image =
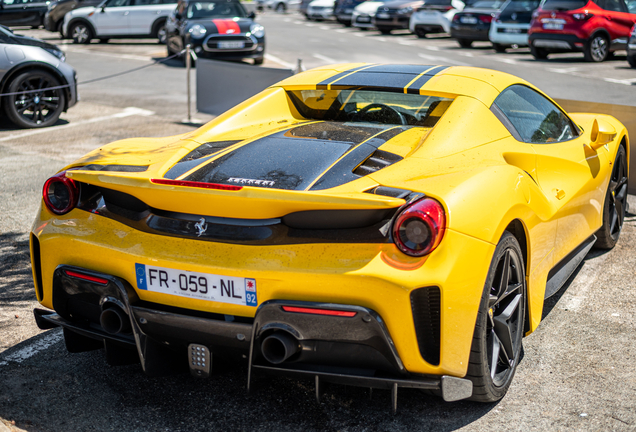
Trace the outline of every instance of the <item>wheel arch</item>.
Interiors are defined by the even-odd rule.
[[[59,80],[62,85],[68,85],[69,83],[65,77],[55,68],[45,63],[34,61],[29,61],[16,65],[5,74],[0,82],[0,93],[4,93],[9,83],[19,74],[27,70],[41,70],[52,74]],[[66,98],[63,112],[67,111],[69,102],[71,97],[71,92],[69,87],[64,89]],[[0,107],[2,101],[0,97]]]
[[[167,17],[163,16],[158,18],[153,22],[153,23],[151,27],[151,35],[154,37],[158,37],[157,33],[159,28],[161,24],[166,22],[167,21]]]
[[[527,228],[520,219],[514,219],[505,228],[504,232],[508,232],[513,235],[519,244],[522,252],[522,256],[524,263],[526,280],[528,280],[530,263],[528,257],[530,256],[528,248],[529,242]],[[530,315],[529,300],[530,296],[526,293],[526,301],[524,317],[524,334],[527,334],[530,330]],[[529,287],[527,283],[527,290]]]
[[[611,44],[611,37],[608,31],[604,28],[598,28],[593,31],[588,39],[588,43],[596,36],[598,35],[602,35],[607,38],[608,44],[612,45]]]
[[[83,22],[84,23],[88,26],[91,31],[94,37],[98,36],[95,28],[91,22],[87,19],[83,17],[76,17],[78,18],[73,18],[69,23],[67,27],[69,34],[73,25],[74,25],[79,22]],[[71,37],[70,34],[65,36],[70,37]]]

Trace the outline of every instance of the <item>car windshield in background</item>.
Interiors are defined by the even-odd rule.
[[[444,6],[447,5],[451,5],[451,0],[425,0],[424,3],[424,5],[440,5]]]
[[[504,2],[495,0],[496,1],[478,1],[472,4],[470,7],[474,8],[493,9],[498,9],[502,6]]]
[[[308,119],[329,121],[362,122],[433,127],[452,102],[452,99],[423,95],[367,90],[295,90],[287,92],[293,103],[303,117]]]
[[[246,17],[245,11],[238,2],[193,2],[188,5],[186,17],[189,19],[210,18],[223,18]]]
[[[538,8],[540,1],[538,0],[513,0],[506,6],[504,10],[509,12],[516,11],[526,11],[531,12]]]
[[[541,7],[545,10],[565,11],[579,9],[585,6],[589,2],[586,0],[546,0]]]

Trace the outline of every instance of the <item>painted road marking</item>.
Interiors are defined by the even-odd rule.
[[[264,56],[267,60],[272,61],[279,64],[284,67],[290,69],[295,69],[296,65],[287,62],[271,54],[266,53]]]
[[[329,57],[321,55],[322,54],[313,54],[313,57],[317,58],[324,61],[328,63],[339,63],[338,61]]]
[[[440,56],[436,56],[419,53],[418,56],[421,58],[434,62],[438,62],[455,65],[462,66],[471,66],[470,64],[461,62],[444,57]]]
[[[2,361],[0,361],[0,366],[4,366],[11,362],[20,363],[59,342],[63,339],[61,329],[57,329],[46,333],[44,336],[33,342],[4,357]]]

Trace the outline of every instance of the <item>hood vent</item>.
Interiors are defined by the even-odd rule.
[[[377,150],[359,166],[352,172],[355,174],[361,176],[369,175],[403,159],[401,156],[381,150]]]

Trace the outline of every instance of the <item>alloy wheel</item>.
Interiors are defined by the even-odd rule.
[[[86,43],[89,38],[89,30],[87,26],[82,24],[77,24],[73,29],[72,36],[73,40],[77,43],[83,44]]]
[[[615,163],[610,181],[609,189],[610,197],[609,203],[610,225],[610,234],[613,240],[617,240],[621,232],[624,221],[627,197],[628,181],[626,159],[624,153],[620,153],[619,157]]]
[[[38,75],[33,75],[25,78],[18,84],[18,88],[14,103],[15,111],[26,123],[36,126],[46,122],[59,115],[60,106],[62,101],[61,95],[62,89],[49,89],[49,87],[56,87],[58,83],[49,81],[46,77]]]
[[[608,52],[608,43],[606,39],[602,36],[597,36],[592,39],[590,46],[591,55],[592,59],[596,62],[600,62],[604,61],[607,56]]]

